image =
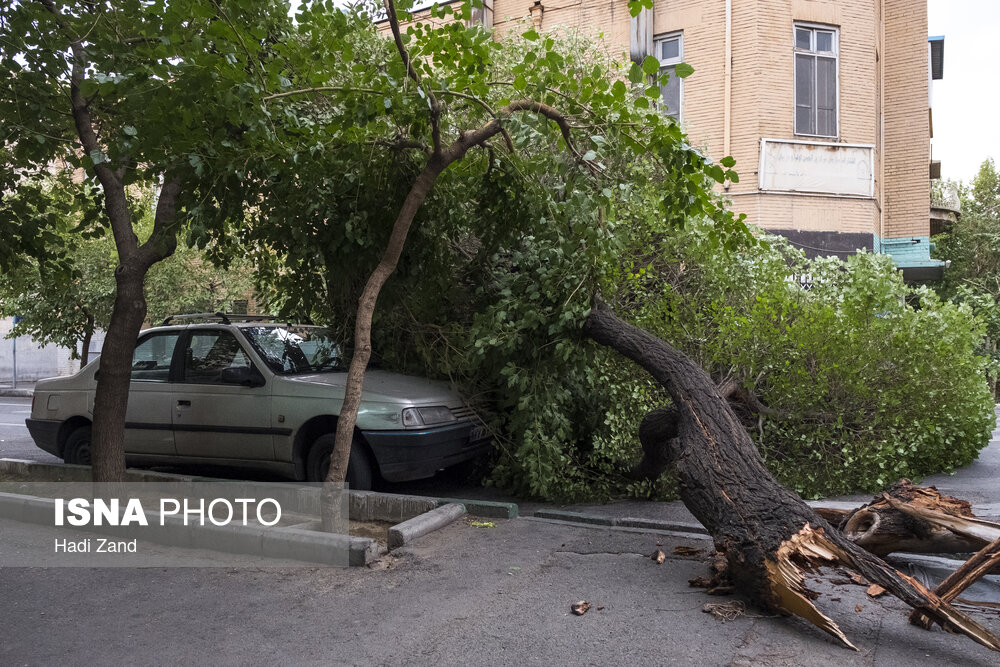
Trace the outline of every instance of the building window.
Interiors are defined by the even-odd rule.
[[[838,95],[838,31],[833,28],[796,24],[794,28],[795,124],[795,134],[828,137],[838,137],[837,99]]]
[[[660,63],[660,73],[669,75],[667,82],[661,86],[661,109],[668,115],[680,121],[683,96],[682,79],[675,75],[675,66],[683,61],[683,36],[681,32],[677,32],[656,37],[654,41],[655,54]]]

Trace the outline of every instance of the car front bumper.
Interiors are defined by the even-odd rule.
[[[377,460],[381,475],[386,481],[397,482],[432,477],[438,470],[473,458],[489,449],[491,442],[488,436],[482,433],[482,427],[470,421],[438,427],[430,427],[417,430],[361,431]]]
[[[56,456],[60,456],[58,438],[59,432],[62,422],[55,420],[36,419],[28,418],[25,421],[30,434],[37,447]]]

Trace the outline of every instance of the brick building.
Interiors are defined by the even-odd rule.
[[[929,257],[931,140],[930,91],[933,79],[941,76],[943,39],[928,39],[925,0],[655,0],[653,8],[631,18],[626,0],[488,0],[473,16],[500,35],[533,24],[542,31],[566,26],[600,33],[608,48],[638,61],[653,54],[667,71],[682,60],[695,68],[695,74],[664,86],[663,106],[680,120],[694,143],[715,159],[732,154],[742,180],[725,188],[735,210],[746,214],[749,222],[784,235],[811,255],[847,255],[860,248],[890,254],[909,280],[938,278],[944,264]]]

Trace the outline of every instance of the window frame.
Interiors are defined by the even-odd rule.
[[[223,334],[231,336],[235,341],[239,350],[245,357],[251,369],[263,378],[262,374],[252,354],[236,332],[224,327],[199,327],[186,330],[184,336],[178,342],[175,353],[176,373],[175,384],[187,385],[215,386],[226,387],[237,387],[242,385],[234,383],[191,380],[187,379],[187,351],[190,347],[194,336],[201,334]]]
[[[183,338],[183,331],[173,330],[153,330],[155,331],[144,332],[143,335],[139,336],[133,349],[133,358],[131,364],[129,382],[138,382],[156,384],[167,384],[173,382],[174,380],[178,358],[178,350]],[[162,380],[149,378],[138,378],[131,376],[135,371],[135,352],[142,345],[156,337],[163,337],[172,335],[177,337],[174,342],[174,346],[171,352],[169,365],[166,379]]]
[[[684,62],[684,40],[683,29],[659,34],[653,36],[653,48],[655,56],[661,65],[659,71],[662,75],[664,68],[675,68],[677,64]],[[679,123],[683,121],[684,97],[684,79],[677,77],[678,87],[678,108],[676,116],[668,112],[662,105],[662,93],[658,102],[661,106],[661,112],[673,118]],[[660,47],[662,43],[674,39],[678,40],[678,56],[665,59],[660,57],[662,51]],[[671,74],[671,78],[675,78],[676,74]]]
[[[833,25],[801,21],[794,21],[792,28],[793,103],[792,107],[793,135],[821,139],[839,139],[841,135],[840,122],[841,118],[840,107],[840,27]],[[835,78],[834,93],[834,104],[835,126],[833,135],[811,133],[799,131],[797,124],[798,92],[798,74],[796,60],[799,55],[811,55],[815,64],[817,57],[832,58],[834,62],[834,74]],[[828,52],[816,50],[815,44],[817,31],[832,33],[832,50]],[[799,29],[810,30],[810,49],[803,49],[797,46],[797,33]],[[818,83],[814,77],[812,94],[814,98],[814,127],[818,128]],[[814,76],[817,71],[814,66]]]

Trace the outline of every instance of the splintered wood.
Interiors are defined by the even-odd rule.
[[[792,559],[797,559],[807,567],[834,563],[839,561],[838,551],[835,546],[827,542],[822,533],[815,531],[807,524],[796,534],[782,544],[777,551],[775,561],[768,561],[767,565],[772,593],[780,600],[782,608],[809,621],[821,629],[837,638],[846,646],[854,650],[859,650],[848,639],[833,620],[820,612],[811,601],[817,595],[806,588],[802,568]]]
[[[942,582],[938,586],[934,591],[942,600],[949,601],[954,600],[961,593],[992,569],[1000,560],[1000,539],[996,539],[978,552]],[[914,610],[910,616],[910,623],[930,630],[933,621],[919,610]]]
[[[839,527],[848,539],[870,552],[882,557],[894,552],[927,553],[967,553],[977,551],[1000,537],[1000,524],[976,518],[967,501],[940,494],[934,487],[925,488],[914,486],[908,479],[902,479],[886,493],[875,496],[870,503],[852,511],[833,510],[818,508],[817,513],[830,518],[840,516]]]

